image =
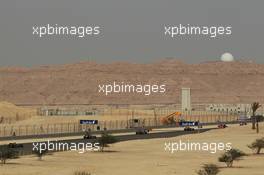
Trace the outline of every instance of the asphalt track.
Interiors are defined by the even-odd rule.
[[[85,133],[82,131],[80,132],[68,133],[64,133],[46,134],[35,135],[17,136],[12,136],[0,137],[0,141],[6,141],[11,140],[9,141],[19,140],[32,139],[39,138],[37,139],[45,138],[43,139],[50,138],[68,137],[77,136],[81,136]],[[109,133],[113,134],[118,133],[124,133],[135,132],[135,129],[131,128],[132,129],[125,129],[113,130],[109,130]],[[167,126],[150,126],[145,128],[157,129],[166,128],[170,128],[177,127],[174,125],[169,125]],[[219,123],[214,122],[212,123],[202,123],[203,126],[207,126],[216,125]],[[235,124],[240,123],[237,121],[233,121],[229,122],[224,122],[227,124]],[[103,131],[93,131],[92,134],[99,134]]]
[[[115,138],[116,138],[118,142],[133,140],[147,139],[164,138],[169,138],[183,135],[199,133],[205,132],[217,128],[203,128],[201,129],[197,129],[194,131],[188,131],[178,130],[172,131],[152,132],[148,133],[150,134],[140,135],[136,135],[135,133],[123,135],[116,135]],[[97,142],[97,139],[84,139],[80,138],[78,139],[72,139],[60,140],[56,142],[65,144],[63,143],[69,144],[69,145],[74,143],[75,144],[83,143],[85,144],[89,143],[93,143]],[[27,143],[23,143],[19,144],[22,148],[18,148],[20,156],[21,155],[28,155],[32,154],[33,147],[34,147],[32,142],[30,143],[31,142]],[[40,142],[36,142],[33,144],[40,143],[46,143],[47,145],[48,139],[45,141]],[[1,147],[5,146],[7,145],[2,145]],[[66,151],[68,150],[63,150]]]

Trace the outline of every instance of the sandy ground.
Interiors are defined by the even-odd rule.
[[[146,108],[150,108],[145,105],[134,106],[136,108],[114,109],[108,109],[98,115],[84,116],[37,116],[37,108],[31,107],[23,107],[15,106],[14,104],[6,102],[0,102],[0,126],[6,126],[13,125],[11,126],[20,125],[18,126],[25,125],[40,125],[51,124],[74,123],[79,123],[79,121],[84,119],[88,120],[91,119],[95,119],[99,121],[109,121],[124,120],[126,121],[133,118],[146,119],[157,117],[164,117],[179,110],[177,110],[169,107],[169,106],[158,109],[158,107],[155,111],[152,109],[144,109]],[[192,111],[192,115],[196,115],[203,116],[210,115],[208,116],[215,115],[218,117],[219,113],[199,111]],[[189,114],[183,111],[183,115],[189,116]]]
[[[144,111],[141,113],[137,114],[133,116],[132,114],[122,114],[114,113],[110,115],[103,115],[83,116],[36,116],[38,115],[28,117],[27,119],[17,121],[13,121],[10,125],[31,125],[52,124],[73,123],[79,123],[80,120],[95,120],[95,119],[99,121],[112,121],[121,120],[126,121],[133,118],[146,119],[150,118],[154,118],[154,114],[148,111],[149,112],[144,113]],[[4,124],[0,124],[0,126],[7,126],[10,124],[5,123]],[[165,116],[167,115],[162,115]]]
[[[43,124],[53,124],[58,123],[56,124],[65,123],[78,123],[80,119],[81,120],[89,120],[89,119],[93,120],[104,121],[127,120],[132,118],[132,116],[130,114],[129,116],[123,115],[97,115],[93,116],[34,116],[29,119],[25,120],[19,121],[13,124],[20,125],[24,125]],[[138,117],[143,118],[153,118],[153,116],[147,115],[141,115]]]
[[[74,123],[79,122],[80,119],[96,119],[100,121],[121,120],[127,120],[133,118],[153,118],[154,116],[154,112],[155,111],[151,110],[140,109],[144,107],[145,106],[136,107],[139,109],[109,109],[99,115],[85,116],[38,116],[37,113],[37,109],[33,107],[20,107],[8,102],[6,102],[0,101],[0,126],[3,125],[9,125],[7,124],[16,125],[22,125],[43,124],[66,123]],[[175,112],[173,111],[167,110],[168,114],[169,113]]]
[[[36,115],[36,109],[27,107],[20,107],[8,102],[6,102],[0,101],[0,124],[3,123],[13,123],[16,121],[21,120],[25,120],[29,119],[33,116]]]
[[[226,129],[213,130],[205,133],[195,134],[171,138],[167,138],[148,140],[139,140],[123,142],[114,144],[112,147],[108,148],[112,152],[99,153],[101,152],[87,152],[83,154],[80,154],[76,152],[66,152],[56,153],[52,155],[47,155],[43,161],[38,161],[36,157],[32,156],[26,156],[19,159],[9,161],[6,165],[0,166],[0,175],[7,175],[73,175],[75,170],[85,170],[93,175],[164,175],[193,175],[200,167],[203,163],[215,163],[222,167],[220,175],[263,175],[264,169],[264,155],[256,156],[251,154],[251,150],[247,148],[247,144],[251,143],[254,139],[263,137],[264,133],[264,125],[262,122],[261,127],[261,133],[257,134],[252,130],[250,129],[250,125],[241,127],[237,126],[232,126]],[[224,168],[224,163],[218,163],[217,159],[222,152],[218,152],[214,154],[204,151],[182,151],[172,154],[164,150],[164,142],[180,142],[178,140],[203,143],[202,142],[212,143],[213,142],[221,142],[226,143],[231,142],[233,147],[238,148],[251,155],[238,162],[235,162],[233,168]]]

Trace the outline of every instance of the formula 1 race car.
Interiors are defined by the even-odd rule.
[[[223,123],[219,123],[221,124],[218,124],[218,128],[223,129],[227,127],[227,125]]]
[[[240,121],[239,125],[242,126],[247,125],[247,122]]]
[[[84,134],[83,139],[96,139],[98,137],[90,135],[89,135],[85,135]]]
[[[84,137],[83,135],[83,139],[96,139],[98,137],[91,135],[91,132],[90,131],[86,131]]]
[[[149,133],[149,130],[144,128],[138,128],[136,132],[136,135],[144,135]]]
[[[239,125],[242,126],[247,125],[248,122],[251,122],[251,118],[248,117],[244,115],[241,115],[238,120],[239,121]]]
[[[189,127],[191,126],[186,126],[184,129],[184,131],[194,131],[196,129]]]
[[[15,149],[19,148],[23,148],[23,144],[11,143],[9,143],[8,146],[8,148],[15,148]]]

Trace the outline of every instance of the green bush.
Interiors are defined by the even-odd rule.
[[[256,154],[260,154],[262,148],[263,150],[264,146],[264,137],[260,139],[256,139],[251,145],[248,145],[249,148],[253,150]]]
[[[226,163],[227,167],[232,167],[233,165],[233,161],[238,160],[236,161],[240,160],[241,157],[247,155],[241,151],[237,149],[232,149],[225,152],[225,153],[220,156],[218,160],[220,161],[218,162],[222,162]]]
[[[98,140],[100,146],[100,150],[103,152],[105,147],[108,147],[110,143],[111,144],[116,143],[117,141],[117,139],[113,136],[109,134],[105,133],[101,133],[103,134],[101,136]]]
[[[41,151],[39,150],[34,150],[33,153],[34,154],[38,157],[39,160],[42,160],[43,156],[44,156],[48,154],[48,149],[44,150]]]
[[[1,146],[0,149],[0,159],[2,164],[6,164],[6,161],[9,159],[15,159],[19,158],[19,151],[13,148],[9,148],[8,146]]]
[[[217,175],[220,171],[217,165],[213,164],[204,164],[202,168],[202,169],[197,172],[198,175]]]

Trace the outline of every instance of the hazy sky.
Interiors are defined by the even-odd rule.
[[[264,0],[258,0],[165,0],[0,0],[0,66],[16,65],[27,66],[49,64],[55,64],[72,63],[87,60],[96,60],[100,62],[116,60],[135,62],[149,62],[168,57],[178,58],[190,63],[206,61],[214,61],[219,59],[222,53],[227,52],[231,52],[236,59],[251,59],[264,64],[264,29]],[[71,25],[97,25],[101,26],[102,35],[97,38],[62,38],[58,37],[42,39],[39,39],[32,35],[32,26],[37,25],[43,25],[48,24]],[[213,39],[206,37],[187,37],[180,39],[170,39],[164,36],[164,25],[176,25],[183,24],[214,26],[212,25],[232,25],[232,36]]]

